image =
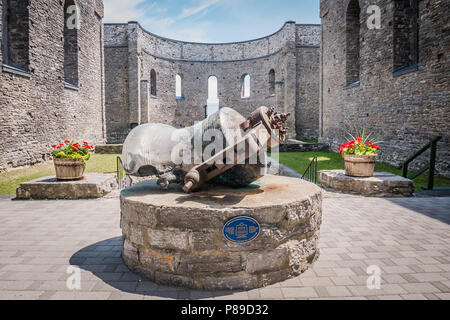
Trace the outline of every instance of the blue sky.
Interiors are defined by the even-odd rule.
[[[320,23],[319,12],[319,0],[202,0],[104,0],[105,8],[105,22],[117,22],[138,21],[144,28],[156,34],[170,38],[181,40],[199,42],[227,42],[248,40],[268,35],[278,30],[285,21],[292,20],[298,23]]]

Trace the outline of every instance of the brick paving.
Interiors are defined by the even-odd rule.
[[[72,201],[12,201],[6,197],[0,198],[0,299],[239,299],[446,299],[450,299],[450,198],[417,198],[385,199],[367,198],[328,194],[323,201],[323,221],[320,240],[321,256],[314,266],[299,277],[263,288],[247,291],[199,291],[158,285],[130,272],[121,260],[121,240],[119,202],[118,198]],[[68,290],[66,283],[71,274],[67,273],[69,266],[80,266],[81,290]],[[366,284],[368,279],[367,268],[374,265],[381,271],[380,289],[369,290]]]

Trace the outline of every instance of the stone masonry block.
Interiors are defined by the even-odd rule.
[[[286,247],[282,247],[274,250],[269,251],[261,253],[250,253],[247,258],[246,272],[251,273],[255,273],[263,271],[267,271],[280,269],[287,264],[288,260],[288,251]]]
[[[161,230],[149,229],[147,230],[149,245],[152,247],[171,249],[181,251],[187,250],[189,246],[189,232],[180,231],[174,230],[173,231],[169,230]]]

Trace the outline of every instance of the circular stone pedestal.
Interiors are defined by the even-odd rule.
[[[306,270],[318,257],[318,242],[322,213],[322,190],[315,185],[299,179],[267,175],[245,189],[233,189],[217,187],[191,194],[184,194],[177,185],[166,191],[160,190],[155,181],[148,181],[121,192],[121,226],[124,240],[122,257],[128,267],[158,283],[207,290],[240,289],[250,289],[264,286],[296,276]],[[224,224],[238,216],[246,216],[254,219],[260,224],[259,235],[253,240],[246,243],[233,243],[224,237]]]

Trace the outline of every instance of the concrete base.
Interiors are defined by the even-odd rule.
[[[59,181],[54,177],[45,177],[23,183],[16,189],[16,199],[24,200],[35,199],[79,199],[100,198],[106,195],[118,187],[117,184],[116,176],[112,174],[105,174],[89,173],[84,175],[84,179],[73,181]]]
[[[301,152],[322,151],[329,151],[329,147],[327,144],[321,143],[305,143],[297,140],[289,139],[287,141],[279,146],[279,152]]]
[[[412,180],[386,172],[375,172],[373,177],[366,178],[345,176],[345,170],[324,170],[319,172],[319,180],[323,188],[345,193],[357,194],[360,195],[378,197],[408,197],[412,195],[414,191],[414,185]]]
[[[249,187],[242,189],[232,189],[215,186],[208,190],[190,194],[184,194],[179,186],[174,186],[168,191],[162,191],[154,180],[143,183],[122,191],[121,196],[121,226],[124,240],[122,256],[126,266],[158,283],[207,290],[250,289],[264,286],[296,276],[305,271],[318,257],[318,247],[319,231],[322,219],[322,190],[313,184],[294,178],[267,175]],[[227,240],[223,234],[224,225],[231,219],[238,216],[248,216],[257,220],[260,225],[260,232],[257,238],[250,242],[239,244]]]
[[[122,154],[123,144],[106,144],[104,145],[96,145],[95,148],[95,153],[98,154]]]

